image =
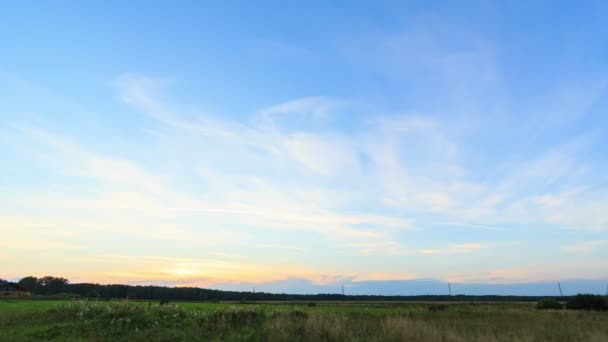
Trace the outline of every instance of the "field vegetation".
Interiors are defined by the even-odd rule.
[[[608,341],[608,312],[585,310],[535,310],[535,303],[354,303],[247,303],[200,303],[188,302],[160,305],[156,302],[142,301],[60,301],[0,300],[0,341],[49,340],[132,340],[159,341],[194,340],[237,341]]]

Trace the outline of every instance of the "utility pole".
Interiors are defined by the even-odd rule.
[[[561,285],[558,281],[558,286],[560,294],[560,297],[563,298],[563,294],[562,292]]]
[[[345,292],[344,294],[344,286],[342,282],[342,294],[344,297]]]
[[[448,281],[449,296],[452,296],[451,285]]]

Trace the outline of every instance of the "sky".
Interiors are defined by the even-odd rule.
[[[565,291],[605,293],[608,274],[608,27],[605,22],[608,4],[601,1],[551,2],[379,1],[240,1],[224,2],[176,1],[8,1],[0,9],[0,183],[0,278],[17,279],[30,275],[61,275],[75,282],[150,284],[297,293],[340,292],[342,283],[350,293],[397,294],[443,293],[447,281],[468,293],[554,294],[556,281],[567,283]]]

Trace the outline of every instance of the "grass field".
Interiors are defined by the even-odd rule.
[[[0,305],[0,341],[47,340],[127,340],[164,341],[188,340],[319,341],[585,341],[608,341],[608,312],[596,312],[555,310],[537,311],[531,303],[449,303],[445,305],[426,303],[319,303],[312,307],[304,303],[173,303],[163,306],[148,301],[108,302],[21,300],[1,300]]]

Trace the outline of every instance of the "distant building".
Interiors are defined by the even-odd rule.
[[[17,284],[12,282],[8,282],[0,284],[0,297],[6,297],[10,296],[14,297],[18,297],[30,295],[30,293]]]

